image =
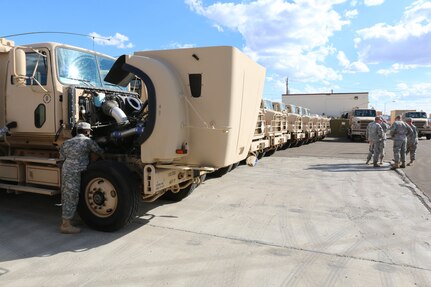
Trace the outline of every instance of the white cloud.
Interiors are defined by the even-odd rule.
[[[343,77],[335,70],[326,66],[324,62],[327,57],[334,54],[335,50],[329,43],[330,37],[350,22],[334,10],[333,6],[348,1],[346,0],[334,0],[318,1],[298,0],[293,2],[284,0],[264,0],[244,1],[238,4],[217,2],[205,7],[201,0],[185,0],[191,10],[212,20],[216,25],[237,31],[243,36],[245,43],[243,50],[255,60],[267,67],[273,69],[278,73],[301,80],[306,81],[339,80]]]
[[[168,45],[168,49],[177,49],[188,48],[192,48],[196,46],[195,44],[183,44],[175,42],[172,43]]]
[[[384,3],[384,0],[364,0],[364,4],[367,6],[375,6],[380,5]]]
[[[134,46],[130,41],[129,43],[129,38],[126,36],[119,33],[117,33],[113,36],[103,36],[95,32],[93,32],[88,35],[94,38],[95,43],[106,46],[115,46],[118,48],[122,49],[129,48],[133,48]]]
[[[378,74],[387,75],[391,74],[395,74],[403,70],[408,70],[420,68],[431,68],[431,64],[429,65],[408,65],[396,63],[397,64],[393,64],[390,68],[386,69],[381,69],[377,71]]]
[[[356,61],[351,63],[343,51],[339,51],[337,55],[337,59],[338,59],[340,65],[344,68],[344,72],[346,73],[365,72],[369,72],[369,70],[368,66],[364,63],[360,61]]]
[[[383,23],[379,23],[369,28],[362,29],[356,32],[358,36],[355,40],[356,46],[359,50],[360,55],[364,62],[396,62],[402,64],[431,64],[431,29],[431,2],[423,0],[417,0],[405,9],[404,14],[398,24],[394,25],[390,25]]]
[[[358,14],[358,10],[356,9],[352,9],[354,10],[349,10],[345,12],[345,17],[350,19],[356,17]]]

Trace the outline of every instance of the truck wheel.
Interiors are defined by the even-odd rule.
[[[181,188],[181,183],[179,192],[175,193],[170,191],[164,193],[161,197],[161,199],[162,199],[174,202],[178,202],[189,196],[194,190],[198,185],[197,183],[192,183],[187,186],[183,188]],[[205,180],[204,174],[201,179],[201,181]]]
[[[273,148],[273,149],[266,151],[265,155],[263,156],[267,157],[271,156],[276,152],[276,148]]]
[[[429,140],[431,139],[431,135],[426,135],[426,139]]]
[[[139,194],[137,189],[138,183],[133,173],[125,166],[117,162],[101,160],[91,163],[81,177],[81,189],[78,207],[79,214],[85,223],[96,230],[112,232],[118,230],[132,221],[136,215],[138,209],[139,199]]]

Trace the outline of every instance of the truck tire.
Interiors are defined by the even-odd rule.
[[[429,140],[431,139],[431,135],[426,135],[426,139]]]
[[[131,222],[135,217],[137,213],[139,205],[139,201],[138,182],[134,174],[125,166],[119,162],[101,160],[91,163],[81,177],[81,189],[78,207],[78,213],[86,224],[92,228],[101,231],[111,232],[119,229]]]
[[[169,191],[165,193],[161,196],[161,199],[168,200],[166,201],[178,202],[189,196],[195,189],[198,185],[197,183],[192,183],[187,186],[183,188],[180,188],[179,192],[176,193]],[[200,179],[203,180],[201,179],[205,180],[205,178]]]

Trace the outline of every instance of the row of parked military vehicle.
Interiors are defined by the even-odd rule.
[[[269,100],[262,100],[252,141],[246,163],[252,167],[264,156],[272,156],[276,151],[311,143],[324,139],[330,132],[330,118],[323,116],[310,114],[310,109],[290,104],[286,104]],[[234,164],[217,170],[211,174],[215,178],[223,175],[235,168],[239,163]]]

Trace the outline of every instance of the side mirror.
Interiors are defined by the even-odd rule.
[[[13,56],[13,83],[18,86],[21,87],[26,85],[26,55],[23,49],[18,48],[14,48],[12,52]]]

